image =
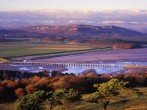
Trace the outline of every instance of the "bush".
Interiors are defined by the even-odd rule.
[[[23,88],[19,88],[15,90],[15,95],[18,97],[24,96],[25,94],[25,92]]]
[[[44,102],[47,97],[48,99],[48,93],[47,93],[44,91],[39,91],[35,92],[32,94],[27,95],[19,98],[17,99],[15,104],[16,108],[16,110],[44,110],[44,106],[43,102]]]
[[[71,104],[71,102],[78,101],[81,99],[81,96],[79,92],[74,90],[75,89],[58,89],[60,90],[55,90],[57,91],[53,92],[52,97],[53,100],[52,101],[53,105],[62,105],[62,108],[65,109],[69,109],[69,108]]]

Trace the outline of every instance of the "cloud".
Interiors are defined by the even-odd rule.
[[[9,24],[9,27],[20,27],[24,26],[45,24],[48,25],[57,25],[76,24],[80,24],[99,25],[112,25],[121,26],[133,29],[137,29],[141,31],[142,28],[147,28],[147,10],[120,10],[106,11],[108,10],[102,11],[91,11],[87,10],[81,11],[73,11],[55,10],[37,10],[35,11],[20,11],[22,12],[16,11],[0,11],[0,25],[3,26],[7,27]]]
[[[101,23],[106,24],[123,24],[127,22],[122,21],[104,21]]]

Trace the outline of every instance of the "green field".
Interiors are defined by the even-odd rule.
[[[9,58],[25,56],[46,55],[52,55],[50,54],[54,55],[65,54],[63,53],[67,54],[75,52],[91,50],[91,49],[95,49],[102,48],[106,47],[106,45],[99,45],[95,46],[87,44],[70,44],[62,42],[47,42],[41,41],[38,39],[30,39],[27,41],[23,41],[17,42],[19,41],[14,42],[16,41],[8,42],[0,42],[0,58]]]
[[[9,58],[25,56],[29,56],[46,55],[56,55],[69,54],[74,52],[77,53],[80,51],[98,50],[100,49],[98,48],[104,48],[112,45],[108,44],[87,44],[83,43],[77,44],[71,44],[67,43],[60,41],[62,42],[49,41],[51,42],[45,41],[43,41],[39,39],[31,38],[26,39],[22,38],[9,38],[4,41],[0,41],[0,58]],[[109,42],[114,43],[112,38],[111,40],[110,38],[110,42],[108,39]],[[144,47],[146,47],[146,44],[143,43]],[[137,41],[136,41],[137,43],[139,42]],[[146,40],[145,41],[146,43]]]
[[[110,104],[109,104],[107,109],[110,110],[147,110],[147,87],[138,88],[140,91],[144,93],[144,95],[136,99],[137,98],[132,98],[134,97],[129,95],[128,97],[121,98],[123,97],[117,97],[110,102]],[[94,103],[90,103],[86,101],[88,96],[90,95],[88,94],[84,94],[83,97],[83,101],[77,102],[72,103],[69,109],[70,110],[102,110],[103,108],[102,104],[101,103],[97,104]],[[8,102],[6,103],[0,103],[0,110],[14,110],[14,102]],[[62,110],[61,107],[54,107],[54,110]],[[49,106],[47,102],[46,105],[46,110],[49,110],[48,107],[49,109]]]
[[[43,42],[35,39],[35,40],[26,41],[22,42],[0,42],[0,58],[16,57],[19,56],[36,55],[42,54],[41,55],[49,53],[63,52],[70,51],[82,50],[91,49],[91,47],[87,45],[81,45],[83,44],[78,45],[68,44],[63,43],[59,43],[53,42],[54,43]]]

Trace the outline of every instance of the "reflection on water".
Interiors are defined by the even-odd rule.
[[[118,72],[119,74],[119,71],[123,70],[127,70],[123,68],[117,68],[113,67],[109,68],[110,67],[106,68],[96,68],[92,67],[94,68],[90,67],[76,67],[72,66],[70,67],[65,67],[68,69],[61,72],[66,73],[72,73],[76,74],[81,73],[86,70],[93,69],[95,69],[98,74],[109,73]],[[22,66],[18,68],[19,71],[23,71],[36,72],[46,70],[52,71],[53,70],[57,70],[58,72],[58,68],[57,67],[53,67],[49,66],[51,67],[38,66],[40,67],[36,66]],[[147,65],[147,62],[92,62],[95,64],[116,64],[121,65],[130,64],[137,65],[135,64],[140,65]]]
[[[76,74],[81,73],[86,70],[93,69],[95,69],[98,74],[108,73],[112,73],[115,72],[119,73],[119,71],[124,70],[128,70],[124,68],[117,68],[113,67],[109,68],[93,68],[83,67],[85,68],[81,67],[68,67],[67,66],[68,70],[63,72],[66,73],[66,72],[69,73],[75,73]],[[94,62],[92,63],[99,64],[113,64],[124,65],[126,64],[137,65],[135,64],[140,65],[147,65],[147,62],[102,62],[96,63],[98,62]]]
[[[122,68],[113,68],[115,67],[107,68],[91,68],[85,67],[87,68],[83,67],[85,68],[81,67],[66,67],[68,68],[68,70],[63,72],[66,73],[72,73],[76,74],[81,73],[86,70],[93,69],[95,69],[98,74],[109,73],[116,72],[124,69]]]
[[[35,66],[31,67],[20,67],[19,70],[24,71],[34,71],[37,70],[35,71],[41,70],[45,70],[45,68],[43,67],[38,67]]]

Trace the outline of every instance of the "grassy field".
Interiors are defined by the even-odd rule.
[[[17,42],[0,42],[0,58],[14,57],[19,56],[34,55],[39,54],[43,54],[59,52],[74,51],[79,50],[84,50],[93,48],[88,45],[77,45],[61,43],[54,43],[56,42],[52,43],[44,42],[37,40],[29,40],[31,41]]]
[[[58,55],[62,54],[61,55],[65,53],[66,54],[72,53],[74,52],[85,51],[93,49],[104,48],[108,46],[104,45],[98,45],[82,44],[69,44],[61,42],[47,42],[41,41],[38,39],[30,39],[26,41],[17,42],[19,41],[15,42],[16,41],[10,42],[0,42],[0,58],[9,58],[25,56],[29,56],[46,55]]]
[[[110,46],[110,44],[94,44],[96,45],[90,44],[69,44],[61,42],[57,42],[51,41],[49,42],[34,38],[7,38],[6,40],[2,41],[0,41],[0,58],[8,58],[24,56],[41,55],[49,54],[54,53],[58,53],[58,54],[62,53],[66,52],[64,53],[75,51],[86,50],[93,49],[104,48],[108,46]],[[143,37],[141,40],[138,36],[137,38],[134,37],[133,41],[136,43],[140,42],[145,47],[146,47],[146,43],[143,42],[147,42],[146,37]],[[111,43],[116,43],[112,41],[116,41],[114,39],[106,38],[101,41],[107,41],[107,40]],[[123,36],[124,39],[121,40],[125,40],[128,41],[131,39],[126,39],[129,37],[124,38]]]
[[[8,62],[10,60],[2,59],[4,58],[0,58],[0,63],[3,62]]]
[[[108,106],[108,108],[106,109],[111,110],[147,110],[147,99],[146,101],[147,95],[147,88],[138,88],[140,91],[144,93],[144,95],[139,98],[134,98],[134,96],[129,95],[126,97],[117,97],[113,99],[112,100]],[[89,103],[84,101],[82,102],[74,108],[71,110],[102,110],[103,108],[103,107],[102,103],[97,104],[93,103]],[[87,95],[83,95],[83,99],[86,100],[87,100],[87,99],[89,95],[90,94],[85,94]]]
[[[134,97],[129,95],[128,97],[121,98],[123,97],[117,97],[110,102],[110,104],[109,104],[107,109],[110,110],[147,110],[147,87],[143,87],[145,88],[138,88],[140,91],[144,93],[144,95],[139,98],[132,98]],[[69,110],[102,110],[103,108],[102,104],[101,103],[97,104],[93,103],[90,103],[86,101],[89,95],[90,94],[84,94],[83,97],[83,101],[73,103],[72,105],[71,103]],[[14,110],[14,103],[12,102],[10,103],[0,103],[0,110]],[[61,107],[57,107],[55,108],[54,106],[54,110],[61,110]],[[46,110],[48,110],[49,107],[46,103]]]

